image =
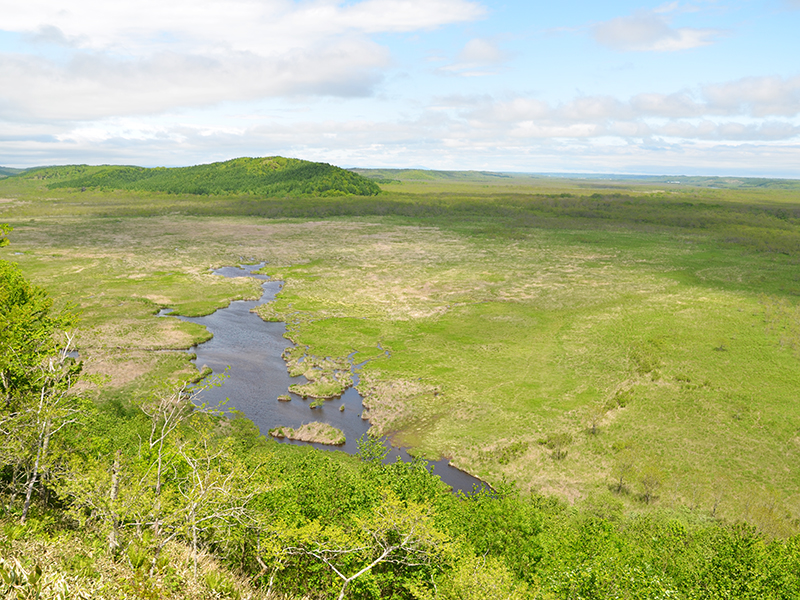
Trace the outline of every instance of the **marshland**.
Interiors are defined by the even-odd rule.
[[[403,567],[402,561],[376,568],[349,592],[360,598],[391,589],[400,597],[426,597],[410,582],[422,574],[459,598],[484,588],[466,575],[483,555],[488,580],[501,583],[503,597],[573,598],[584,587],[601,597],[659,597],[656,588],[680,597],[715,597],[719,589],[751,589],[755,597],[781,597],[799,587],[794,575],[774,579],[800,559],[796,549],[800,508],[800,410],[796,402],[800,354],[800,185],[785,180],[555,178],[513,174],[359,170],[373,196],[325,194],[320,187],[268,190],[120,188],[110,174],[99,180],[56,168],[0,179],[0,220],[14,228],[1,256],[53,299],[53,310],[79,315],[73,339],[82,364],[82,379],[74,388],[87,404],[81,424],[68,427],[33,510],[37,519],[55,519],[67,534],[79,537],[85,556],[103,549],[108,519],[91,528],[92,514],[73,484],[57,482],[76,460],[109,483],[117,451],[129,454],[129,483],[145,481],[148,461],[139,440],[154,422],[143,409],[199,377],[189,349],[211,338],[198,318],[239,300],[257,301],[263,280],[215,276],[220,267],[264,263],[258,272],[281,285],[273,300],[252,308],[265,321],[279,326],[285,346],[275,354],[288,376],[304,375],[307,382],[275,387],[256,401],[288,408],[308,412],[304,424],[280,423],[272,435],[340,444],[339,433],[317,423],[319,410],[338,412],[340,395],[355,383],[373,436],[360,440],[358,457],[273,442],[246,419],[197,411],[195,424],[173,440],[174,491],[187,489],[178,472],[197,463],[187,448],[208,439],[230,454],[214,471],[260,482],[247,501],[256,501],[259,517],[239,520],[235,541],[209,527],[198,538],[176,521],[169,544],[141,535],[143,517],[119,517],[120,537],[126,539],[123,555],[130,582],[169,595],[160,553],[202,552],[209,572],[220,572],[238,593],[328,596],[338,580],[313,557],[338,541],[322,507],[336,506],[354,541],[381,506],[425,513],[424,526],[444,537],[422,567]],[[442,460],[486,482],[492,490],[455,496],[424,469],[424,460]],[[417,461],[378,466],[386,443],[407,449]],[[7,469],[4,520],[10,529],[16,518],[15,480]],[[719,565],[726,560],[749,560],[754,578],[743,583]],[[176,590],[199,595],[205,588],[175,566]],[[33,548],[27,533],[7,536],[8,548]],[[226,408],[244,409],[254,398],[230,396]],[[63,568],[89,589],[98,581]],[[272,543],[268,552],[253,541],[256,530]],[[138,569],[130,554],[141,551],[150,562]]]

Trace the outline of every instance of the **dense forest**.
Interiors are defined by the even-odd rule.
[[[543,496],[522,497],[511,485],[453,495],[422,461],[386,463],[384,442],[364,437],[358,457],[277,443],[262,437],[248,419],[227,417],[194,403],[197,391],[189,381],[166,380],[148,397],[111,396],[97,403],[82,382],[81,363],[70,352],[76,317],[69,308],[56,310],[46,291],[28,282],[14,264],[0,260],[0,427],[4,439],[0,451],[0,592],[7,598],[264,598],[442,599],[795,598],[800,594],[800,537],[769,540],[751,527],[725,522],[710,514],[666,510],[626,511],[613,494],[572,505]]]
[[[296,196],[300,195],[337,196],[355,195],[370,196],[378,194],[380,190],[376,183],[352,172],[327,164],[280,157],[240,158],[218,163],[179,168],[148,168],[129,166],[105,166],[93,167],[84,165],[40,168],[27,171],[25,177],[52,181],[48,184],[48,188],[82,188],[112,190],[128,190],[202,195],[223,194],[240,194],[254,196]]]

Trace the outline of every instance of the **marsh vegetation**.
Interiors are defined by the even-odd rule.
[[[270,430],[270,435],[277,438],[286,438],[292,440],[340,446],[345,444],[346,440],[345,435],[339,430],[325,423],[317,422],[313,422],[302,425],[298,428],[284,427],[277,427]]]
[[[406,497],[391,475],[374,475],[407,500],[404,508],[423,519],[423,497],[467,548],[440,586],[481,588],[478,572],[495,582],[510,581],[508,593],[570,598],[586,585],[607,597],[623,579],[648,598],[667,588],[681,597],[712,579],[734,589],[725,561],[748,559],[759,574],[785,572],[797,561],[797,520],[800,516],[800,412],[794,398],[800,383],[797,300],[800,289],[800,199],[792,186],[730,186],[724,189],[642,181],[559,180],[554,178],[377,174],[384,192],[375,197],[240,197],[47,187],[47,180],[13,177],[0,181],[0,220],[13,225],[12,243],[1,256],[18,263],[25,276],[48,289],[58,307],[77,304],[83,316],[74,337],[86,372],[105,379],[81,384],[97,406],[123,414],[162,382],[192,376],[195,367],[177,351],[208,337],[196,324],[154,316],[166,306],[183,315],[206,314],[234,299],[259,297],[256,281],[213,277],[211,268],[265,260],[263,272],[285,283],[277,299],[260,310],[262,318],[286,322],[287,336],[298,345],[285,355],[290,371],[317,374],[305,396],[323,397],[347,386],[345,356],[362,363],[359,385],[373,428],[422,458],[444,457],[502,490],[502,481],[515,485],[502,500],[481,497],[460,504],[430,491]],[[282,450],[244,436],[276,461],[331,461],[337,474],[367,472],[360,463],[295,448]],[[313,555],[299,552],[271,555],[284,592],[301,594],[300,577]],[[286,526],[281,548],[336,549],[333,534]],[[485,537],[501,514],[519,515],[510,530],[529,540],[525,544]],[[798,585],[794,580],[761,579],[745,588],[755,598]],[[313,490],[339,489],[338,498],[362,494],[331,478]],[[332,571],[316,571],[318,589],[339,589]],[[488,556],[482,571],[471,569],[470,557]],[[681,560],[664,558],[682,541]],[[367,533],[355,519],[348,536]],[[537,556],[516,556],[517,545]]]

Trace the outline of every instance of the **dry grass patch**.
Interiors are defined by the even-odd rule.
[[[7,573],[15,572],[20,574],[33,572],[38,564],[42,571],[42,577],[37,586],[21,585],[9,594],[9,598],[40,598],[44,600],[68,598],[116,599],[123,598],[162,598],[166,600],[203,600],[220,597],[238,597],[244,600],[268,600],[265,591],[253,588],[248,580],[224,568],[214,557],[203,551],[198,558],[198,576],[194,575],[193,563],[194,558],[190,547],[169,541],[154,560],[155,554],[146,544],[134,539],[116,556],[110,556],[91,540],[89,532],[62,533],[57,539],[40,539],[16,524],[4,523],[5,534],[0,552],[0,567]],[[0,591],[4,590],[4,580],[0,585]]]
[[[363,405],[366,410],[365,415],[369,420],[372,427],[378,435],[386,435],[400,431],[413,424],[415,419],[415,405],[421,400],[436,402],[440,396],[440,392],[438,388],[422,382],[409,380],[384,379],[379,372],[368,372],[362,374],[358,388],[359,393],[363,396]],[[404,443],[409,440],[397,438],[400,443]]]
[[[269,430],[269,434],[273,437],[278,438],[286,438],[292,440],[324,444],[329,445],[344,445],[346,442],[346,437],[342,431],[330,425],[320,422],[312,422],[296,428],[281,426]]]

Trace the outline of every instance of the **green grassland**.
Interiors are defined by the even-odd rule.
[[[286,321],[290,337],[316,358],[367,360],[360,383],[374,428],[423,457],[448,456],[454,464],[494,484],[511,480],[522,490],[576,500],[614,492],[628,508],[683,507],[749,521],[773,536],[794,532],[800,513],[800,410],[798,406],[800,331],[796,302],[800,289],[800,195],[790,186],[692,187],[685,183],[437,174],[423,171],[411,174],[377,173],[384,191],[379,196],[315,197],[168,194],[164,192],[49,187],[50,180],[14,177],[0,181],[0,221],[13,225],[12,244],[0,251],[62,303],[75,303],[83,313],[79,345],[89,371],[109,375],[104,394],[135,393],[166,373],[191,368],[185,356],[161,351],[188,346],[207,335],[194,325],[155,317],[159,308],[171,307],[181,314],[200,314],[258,292],[255,282],[217,278],[208,269],[241,262],[268,261],[263,271],[286,282],[278,300],[261,310],[264,318]]]

